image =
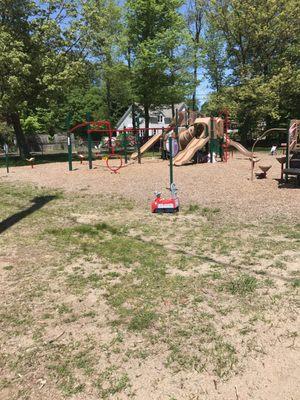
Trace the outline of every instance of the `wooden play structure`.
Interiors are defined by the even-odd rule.
[[[282,175],[285,174],[285,178],[286,182],[288,181],[290,176],[296,177],[298,183],[300,186],[300,120],[291,120],[290,128],[289,128],[287,136],[287,141],[285,161],[285,168],[282,169]]]
[[[179,167],[193,163],[205,162],[214,163],[216,155],[220,157],[221,161],[227,162],[229,158],[229,150],[234,148],[251,162],[251,180],[254,180],[254,172],[256,165],[261,172],[256,173],[256,178],[265,179],[271,166],[268,162],[259,164],[260,159],[255,154],[255,145],[273,131],[286,131],[286,128],[272,128],[262,133],[254,143],[251,150],[247,150],[242,144],[231,139],[228,133],[230,124],[228,111],[224,110],[216,117],[197,117],[195,113],[190,114],[186,112],[177,113],[171,124],[166,128],[140,129],[139,126],[132,128],[126,128],[122,130],[114,130],[111,126],[109,121],[87,121],[68,129],[69,170],[72,171],[72,152],[71,133],[85,126],[88,138],[88,150],[87,155],[77,154],[82,164],[84,159],[88,159],[89,169],[92,169],[92,134],[97,133],[107,136],[107,147],[108,153],[105,157],[98,152],[97,156],[103,159],[107,168],[113,173],[117,173],[123,166],[123,155],[127,164],[127,148],[136,149],[130,156],[131,161],[138,160],[140,163],[142,155],[159,142],[162,156],[167,154],[170,161],[170,176],[173,176],[173,166]],[[300,120],[292,120],[289,127],[285,147],[285,153],[276,158],[281,166],[281,181],[288,181],[290,176],[296,176],[300,183]],[[116,145],[121,149],[125,142],[125,153],[116,154]],[[149,136],[151,137],[141,146],[142,138]],[[118,165],[110,165],[110,159],[115,159]],[[173,150],[171,155],[170,146]],[[171,177],[170,182],[174,182]]]
[[[195,118],[190,126],[177,126],[172,124],[165,130],[160,131],[149,139],[140,149],[140,154],[142,155],[152,147],[161,139],[164,143],[165,147],[169,136],[171,136],[178,140],[179,150],[178,154],[174,155],[173,162],[175,166],[181,166],[191,164],[197,152],[201,151],[204,147],[209,155],[210,162],[213,162],[215,152],[216,153],[221,154],[222,161],[228,161],[228,151],[229,147],[234,147],[247,158],[255,158],[252,153],[239,143],[229,138],[228,133],[228,118],[226,115],[225,119],[218,117],[207,117]],[[138,153],[136,152],[131,155],[131,159],[134,160],[138,158]]]

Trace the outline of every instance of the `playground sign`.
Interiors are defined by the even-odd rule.
[[[178,141],[176,139],[172,138],[172,156],[174,157],[178,154],[179,150],[179,148]],[[166,143],[166,148],[169,153],[170,151],[170,144],[168,140]]]

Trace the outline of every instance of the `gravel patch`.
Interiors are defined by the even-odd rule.
[[[261,160],[257,165],[271,165],[267,179],[256,179],[252,182],[250,178],[250,162],[236,153],[227,163],[203,164],[174,167],[174,179],[178,188],[181,205],[197,204],[202,207],[218,207],[229,217],[235,217],[248,220],[275,217],[279,219],[285,217],[294,218],[300,209],[300,188],[290,185],[280,188],[278,182],[280,175],[280,166],[274,157],[264,154],[260,154]],[[27,167],[16,167],[11,169],[11,173],[7,175],[5,169],[0,170],[0,182],[15,181],[30,182],[42,187],[59,188],[69,192],[78,192],[83,191],[89,193],[113,196],[121,196],[132,200],[140,207],[149,207],[155,190],[162,190],[165,197],[169,197],[169,167],[167,161],[144,158],[140,166],[137,162],[131,163],[121,169],[120,174],[113,174],[105,166],[103,161],[95,161],[93,170],[88,170],[87,163],[74,162],[74,171],[69,172],[67,163],[58,163],[38,165],[33,168]],[[255,172],[260,172],[257,167]]]

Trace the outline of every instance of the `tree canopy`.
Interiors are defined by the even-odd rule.
[[[120,5],[117,0],[0,0],[0,122],[13,127],[22,156],[27,154],[26,135],[34,133],[53,133],[64,130],[67,113],[72,115],[72,123],[80,122],[88,112],[101,119],[109,119],[113,126],[130,105],[137,102],[143,107],[147,125],[150,109],[185,101],[195,110],[203,101],[197,94],[198,84],[209,82],[212,91],[201,110],[209,114],[216,113],[225,106],[239,124],[242,135],[245,140],[257,132],[260,127],[286,123],[289,118],[299,118],[300,102],[300,17],[297,11],[297,0],[150,0],[128,0]]]

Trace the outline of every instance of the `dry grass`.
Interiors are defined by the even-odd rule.
[[[259,213],[246,220],[239,218],[233,220],[224,203],[209,205],[194,201],[186,202],[180,214],[155,216],[128,198],[80,192],[76,194],[26,185],[14,185],[1,183],[0,221],[31,207],[33,198],[48,198],[48,202],[7,229],[0,236],[0,268],[1,290],[0,321],[1,328],[0,399],[61,399],[67,397],[74,399],[229,399],[234,398],[236,385],[242,399],[259,398],[283,399],[295,397],[298,389],[294,365],[297,342],[296,296],[299,285],[299,264],[300,220],[288,213],[276,225],[269,214],[263,219]]]

